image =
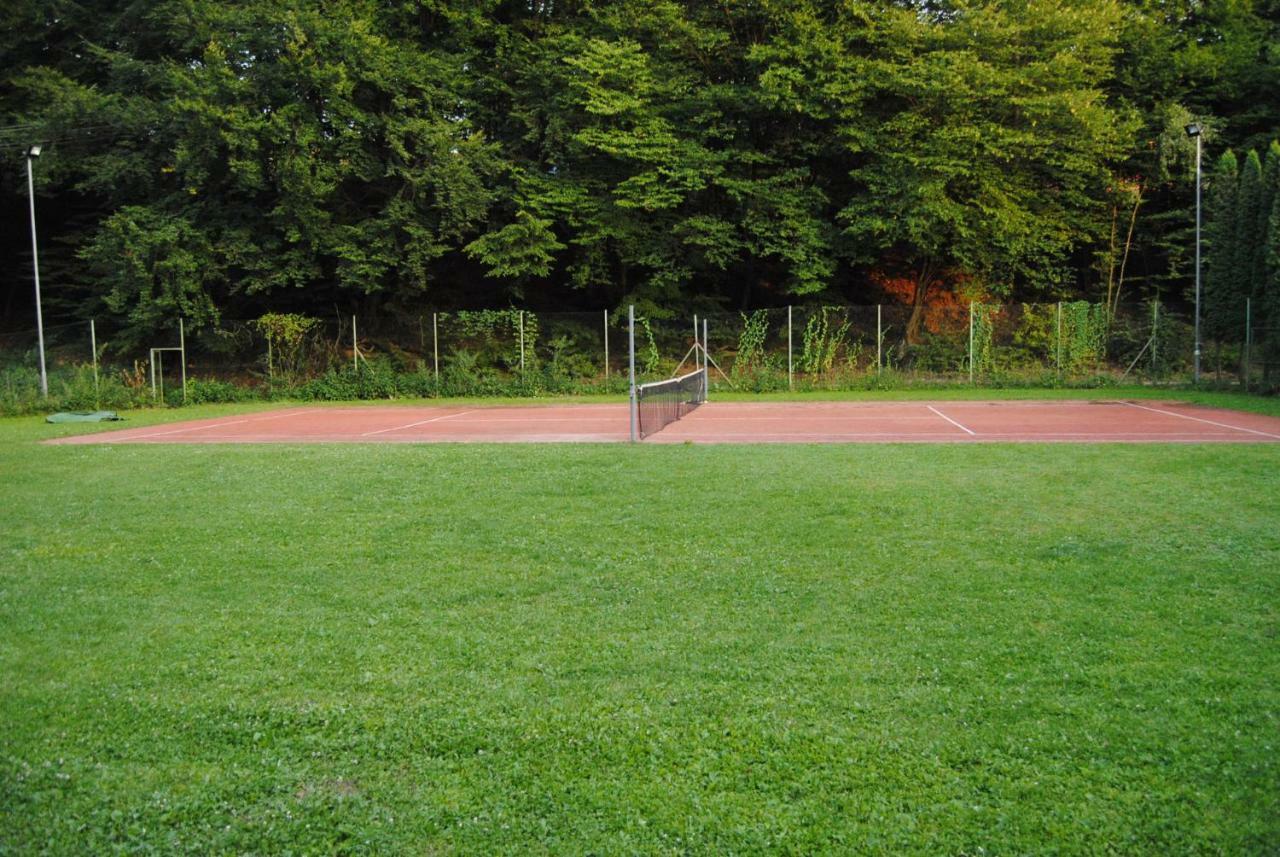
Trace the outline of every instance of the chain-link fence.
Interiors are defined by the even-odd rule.
[[[627,315],[618,312],[546,313],[507,309],[433,312],[375,318],[278,315],[199,326],[176,320],[144,338],[109,320],[51,326],[44,330],[51,394],[81,405],[108,399],[115,404],[289,395],[317,398],[625,392],[629,368]],[[692,364],[695,335],[705,325],[713,389],[750,391],[842,389],[916,383],[962,383],[988,386],[1187,382],[1195,368],[1193,320],[1156,302],[1108,308],[1087,301],[1031,304],[956,303],[920,309],[899,305],[861,306],[806,305],[732,313],[637,316],[634,334],[637,372],[641,380],[667,377]],[[1270,391],[1280,384],[1280,329],[1246,312],[1249,323],[1238,337],[1202,342],[1201,377],[1204,381]],[[35,330],[0,334],[0,406],[11,412],[37,388],[38,345]]]

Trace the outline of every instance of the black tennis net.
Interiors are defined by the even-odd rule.
[[[656,432],[687,414],[706,401],[707,387],[707,370],[703,368],[669,380],[639,385],[636,389],[639,437],[643,438]]]

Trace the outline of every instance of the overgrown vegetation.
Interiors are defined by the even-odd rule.
[[[146,5],[10,0],[0,33],[4,64],[0,103],[6,258],[27,259],[25,149],[44,145],[34,172],[49,320],[97,318],[139,344],[183,317],[195,328],[274,313],[326,318],[354,313],[373,321],[459,307],[620,308],[634,302],[646,318],[798,303],[875,304],[889,278],[910,284],[891,298],[920,309],[962,295],[991,303],[1160,300],[1182,310],[1190,301],[1195,145],[1182,128],[1197,121],[1210,165],[1228,148],[1238,153],[1242,266],[1273,295],[1275,241],[1265,205],[1280,175],[1265,164],[1280,125],[1278,19],[1265,4],[1085,0],[1063,4],[809,2],[715,4],[688,0],[613,0],[603,4],[442,1],[416,5],[355,0],[159,0]],[[29,327],[31,297],[24,274],[4,282],[3,328]],[[914,313],[897,331],[912,349],[932,335]],[[1270,301],[1258,300],[1259,319],[1276,316]]]

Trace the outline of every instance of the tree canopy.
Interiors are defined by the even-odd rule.
[[[1280,129],[1280,32],[1274,3],[1222,0],[1176,6],[1144,0],[1069,0],[947,3],[685,0],[405,0],[150,0],[14,0],[3,14],[0,138],[10,256],[30,259],[24,242],[26,146],[44,145],[35,178],[51,313],[71,318],[106,312],[142,330],[180,314],[199,321],[336,305],[384,314],[424,307],[530,306],[562,309],[613,307],[631,300],[655,314],[684,307],[743,308],[807,300],[877,303],[885,276],[909,279],[918,308],[943,289],[1008,300],[1103,299],[1119,188],[1135,195],[1131,293],[1179,301],[1187,295],[1194,186],[1180,121],[1192,117],[1208,126],[1209,164],[1227,149],[1264,151]],[[0,324],[26,316],[28,281],[21,265],[9,268]],[[1272,230],[1262,181],[1249,227],[1261,249]],[[1272,282],[1265,249],[1247,261],[1249,283]]]

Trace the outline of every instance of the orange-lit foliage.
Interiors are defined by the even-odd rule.
[[[951,331],[967,323],[969,301],[984,299],[973,279],[962,275],[954,275],[948,278],[941,279],[928,291],[923,322],[924,329],[932,334]],[[916,281],[911,277],[894,276],[881,272],[873,272],[870,277],[872,283],[891,301],[909,306],[913,303]]]

